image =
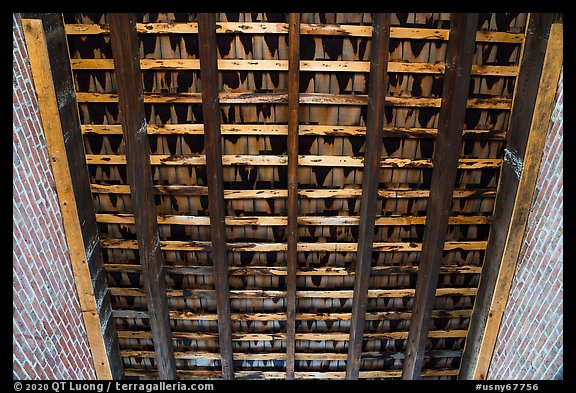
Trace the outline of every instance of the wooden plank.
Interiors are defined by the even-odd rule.
[[[146,118],[142,96],[141,72],[139,68],[139,53],[135,25],[135,15],[126,13],[109,13],[111,32],[110,36],[116,68],[115,72],[119,102],[119,113],[122,123],[127,163],[127,174],[130,185],[142,274],[149,313],[157,366],[162,379],[172,380],[176,379],[174,352],[171,339],[171,332],[166,295],[165,276],[158,229],[156,221],[156,208],[152,188],[152,176],[149,158],[149,145],[146,129]]]
[[[353,298],[354,290],[301,290],[296,292],[296,298],[327,298],[346,299]],[[230,290],[229,293],[230,298],[239,299],[282,298],[286,296],[286,291],[266,290]],[[374,289],[367,291],[367,298],[390,298],[413,297],[416,289]],[[182,290],[178,289],[168,289],[166,293],[170,297],[197,298],[214,298],[216,291],[212,290],[186,289]],[[435,293],[435,296],[446,296],[450,295],[467,296],[475,296],[477,292],[477,288],[438,288]],[[140,297],[145,296],[144,290],[137,288],[115,287],[111,287],[110,291],[113,296],[129,296]]]
[[[538,173],[540,162],[554,104],[554,99],[562,65],[563,41],[563,26],[561,22],[555,22],[556,14],[532,14],[528,24],[525,44],[510,123],[510,130],[495,208],[478,294],[476,299],[459,376],[460,379],[486,379],[500,325],[512,282],[521,247]]]
[[[225,224],[231,226],[257,225],[264,226],[286,226],[289,220],[289,217],[275,216],[253,216],[233,217],[227,216],[225,219]],[[310,226],[313,225],[327,225],[350,226],[359,225],[360,218],[353,216],[334,216],[330,217],[322,216],[304,216],[295,218],[298,225]],[[160,225],[193,225],[206,226],[210,225],[210,218],[206,216],[164,215],[159,215],[156,222]],[[416,225],[424,225],[426,221],[426,216],[377,216],[375,220],[375,225],[379,226]],[[460,215],[458,216],[450,216],[448,219],[448,225],[481,225],[490,224],[491,221],[490,216],[468,216]],[[96,221],[100,223],[115,224],[134,224],[134,216],[130,214],[117,213],[111,214],[103,214],[96,214]]]
[[[316,155],[299,155],[298,160],[299,166],[354,167],[362,168],[365,161],[364,157]],[[274,165],[285,166],[289,163],[287,156],[267,155],[222,155],[222,165],[251,165],[265,166]],[[206,165],[206,156],[202,155],[150,155],[150,165]],[[433,160],[425,159],[381,158],[380,163],[380,168],[433,168]],[[458,164],[458,169],[471,169],[500,168],[503,159],[459,159]],[[126,155],[104,155],[86,154],[86,163],[93,165],[121,165],[126,164]]]
[[[234,374],[237,379],[284,379],[286,373],[277,371],[239,371]],[[209,378],[218,379],[222,377],[220,372],[216,371],[194,370],[177,370],[178,376],[183,379],[205,379]],[[345,372],[331,371],[333,372],[312,372],[295,372],[295,379],[343,379],[345,376]],[[359,378],[363,379],[370,378],[368,379],[398,378],[401,373],[400,369],[395,371],[366,371],[360,372]],[[435,377],[452,376],[457,375],[458,369],[429,369],[423,370],[422,375],[426,377]],[[157,375],[154,370],[141,368],[130,368],[126,370],[126,375],[138,377],[153,378]]]
[[[375,13],[374,18],[371,43],[368,109],[367,107],[366,149],[362,179],[362,196],[360,208],[360,219],[358,231],[359,235],[358,240],[351,321],[347,361],[346,362],[346,379],[358,379],[363,340],[365,316],[367,306],[369,277],[372,256],[378,188],[379,169],[382,158],[382,129],[384,124],[387,77],[387,68],[389,48],[390,26],[390,13]]]
[[[302,189],[298,191],[299,197],[308,199],[327,198],[352,198],[361,196],[361,189],[346,188],[344,189]],[[256,199],[279,198],[287,198],[287,190],[224,190],[224,199]],[[192,195],[196,196],[207,195],[207,187],[199,186],[184,186],[176,185],[166,186],[156,185],[154,188],[155,193],[161,195]],[[392,198],[396,199],[405,198],[428,198],[430,190],[394,189],[378,190],[378,198]],[[487,189],[460,189],[454,190],[453,198],[494,198],[497,190],[489,188]],[[107,193],[130,194],[129,185],[117,185],[91,184],[92,193]]]
[[[231,266],[229,269],[229,274],[235,276],[257,275],[266,276],[287,276],[287,267],[251,266]],[[315,268],[308,268],[304,270],[297,270],[296,275],[301,276],[351,276],[355,274],[355,271],[342,267],[319,267]],[[213,274],[213,267],[205,266],[171,265],[165,265],[166,271],[175,274],[198,275],[206,275]],[[372,275],[417,273],[418,266],[376,266],[371,268]],[[481,266],[463,265],[442,265],[440,268],[440,274],[479,274],[481,271]],[[125,264],[109,263],[104,265],[107,272],[141,272],[141,266],[137,264]]]
[[[299,114],[299,103],[300,53],[300,13],[289,13],[289,30],[288,93],[288,135],[287,142],[288,162],[287,175],[288,179],[287,210],[287,230],[286,234],[287,244],[286,310],[287,315],[286,330],[286,355],[285,360],[286,380],[294,380],[295,361],[296,312],[297,308],[296,286],[298,265],[297,245],[298,241],[298,172],[299,158],[298,154]]]
[[[231,332],[229,283],[227,258],[225,216],[225,207],[223,191],[223,181],[222,152],[220,126],[220,109],[217,83],[218,83],[217,54],[215,14],[211,13],[198,13],[198,26],[202,88],[202,108],[204,127],[204,139],[206,154],[206,165],[208,176],[208,192],[209,214],[211,218],[210,232],[211,236],[211,254],[214,271],[214,287],[216,291],[216,297],[222,373],[224,379],[234,379],[233,354]]]
[[[221,135],[288,135],[288,125],[271,125],[221,124]],[[365,136],[365,127],[359,126],[303,125],[299,125],[299,135],[334,136]],[[176,124],[154,125],[149,124],[147,129],[148,135],[203,135],[203,124]],[[438,130],[433,128],[407,127],[383,127],[384,137],[391,136],[409,138],[435,138]],[[82,126],[82,133],[89,135],[122,135],[121,125],[100,125],[91,124]],[[506,131],[498,130],[463,130],[463,138],[498,140],[505,140]]]
[[[288,34],[288,23],[230,22],[218,22],[216,32],[220,34],[240,34],[244,33],[255,34]],[[301,24],[301,34],[308,35],[324,35],[358,37],[372,37],[372,26],[367,26],[336,24]],[[193,22],[185,23],[137,23],[137,31],[140,34],[198,34],[198,24]],[[396,39],[443,40],[449,40],[449,30],[443,29],[396,27],[390,28],[390,37]],[[524,40],[524,35],[515,33],[484,31],[476,32],[476,41],[481,42],[496,42],[521,44]],[[96,24],[66,24],[66,34],[73,35],[84,35],[109,34],[108,26]]]
[[[234,353],[234,360],[240,361],[249,360],[257,361],[286,360],[286,353],[266,352],[264,353]],[[295,353],[295,358],[300,361],[311,360],[321,361],[323,360],[332,361],[337,360],[346,361],[346,353],[303,353]],[[212,352],[180,351],[175,353],[176,359],[186,359],[190,360],[197,359],[208,359],[215,360],[219,359],[219,354]],[[403,354],[392,352],[370,352],[364,354],[364,357],[371,360],[401,360],[404,358]],[[150,358],[154,356],[154,351],[124,349],[121,353],[122,357],[137,357]],[[462,352],[456,351],[432,351],[427,358],[456,357],[460,357]],[[344,334],[334,333],[332,334],[325,334],[324,340],[336,340],[343,341],[339,337]],[[147,338],[149,332],[135,332],[138,333],[145,333],[136,335],[132,338]],[[195,339],[196,333],[187,333],[183,337],[190,339]],[[271,334],[272,338],[266,338],[263,340],[284,340]],[[249,335],[256,336],[254,340],[258,340],[259,335]],[[126,338],[131,338],[131,335],[126,335]],[[331,336],[338,337],[337,339],[332,339]]]
[[[300,93],[299,103],[303,104],[316,105],[355,105],[359,106],[368,104],[368,96],[359,94],[306,93]],[[287,104],[287,93],[259,93],[245,92],[241,93],[227,92],[221,92],[218,97],[221,104]],[[180,93],[176,94],[156,93],[144,93],[144,103],[151,104],[174,104],[178,103],[197,104],[202,103],[202,97],[200,93]],[[400,97],[388,96],[385,104],[394,107],[412,107],[441,108],[441,98],[427,97]],[[509,110],[511,106],[511,99],[503,97],[491,97],[489,98],[472,98],[467,100],[467,108],[482,109]],[[84,103],[113,103],[118,101],[117,94],[113,93],[77,92],[77,101]]]
[[[288,60],[252,60],[230,59],[218,59],[218,69],[222,71],[288,71]],[[301,71],[326,72],[369,72],[370,62],[366,61],[339,61],[305,60],[298,63]],[[175,71],[182,70],[200,70],[200,63],[198,59],[140,59],[141,70]],[[417,63],[401,62],[396,61],[388,63],[388,73],[394,73],[443,74],[445,70],[444,64]],[[517,76],[518,66],[472,65],[472,75],[511,77]],[[113,59],[70,59],[73,70],[114,70]]]
[[[122,379],[124,374],[106,280],[91,194],[87,166],[77,164],[85,161],[79,118],[72,74],[68,60],[68,48],[61,14],[40,14],[30,18],[21,19],[34,85],[37,95],[39,112],[56,188],[75,286],[96,376],[99,379]]]
[[[308,243],[298,242],[297,252],[323,251],[338,252],[357,252],[357,243]],[[237,243],[226,243],[226,248],[230,251],[268,252],[287,251],[287,247],[286,243]],[[168,241],[160,241],[160,249],[164,251],[210,251],[212,246],[210,241]],[[421,243],[405,242],[375,242],[372,247],[372,252],[398,251],[396,252],[412,252],[421,251],[422,247]],[[444,251],[458,250],[486,250],[487,241],[450,241],[445,243]],[[105,248],[128,249],[138,249],[138,245],[136,241],[132,240],[118,239],[101,239],[101,246]]]
[[[351,320],[351,313],[297,313],[296,318],[300,321],[347,321]],[[230,316],[233,321],[286,321],[286,313],[257,313],[241,314],[237,313]],[[217,314],[206,314],[202,313],[171,311],[170,318],[176,320],[203,321],[217,321]],[[378,321],[379,320],[395,320],[410,319],[411,312],[385,311],[386,312],[370,312],[366,313],[366,320]],[[468,318],[472,315],[472,310],[434,310],[431,315],[432,318]],[[114,310],[114,318],[148,318],[148,314],[144,311],[126,310]],[[435,331],[429,331],[429,335],[436,335]]]
[[[434,169],[432,174],[430,194],[427,206],[427,218],[423,238],[422,251],[420,255],[420,267],[418,271],[415,296],[410,324],[410,332],[406,347],[406,359],[403,364],[402,379],[407,380],[419,379],[428,337],[427,333],[430,325],[429,315],[434,307],[436,291],[452,203],[452,196],[456,179],[459,157],[461,153],[462,133],[464,126],[466,102],[469,93],[470,73],[475,45],[475,34],[479,15],[475,13],[452,13],[451,18],[451,29],[447,52],[446,70],[443,87],[442,106],[439,117],[439,132],[434,150]]]

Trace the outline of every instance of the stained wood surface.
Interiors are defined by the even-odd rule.
[[[550,118],[554,105],[554,99],[562,66],[563,24],[556,19],[557,15],[536,13],[531,15],[527,30],[523,57],[512,115],[508,142],[494,215],[494,224],[491,229],[487,254],[484,264],[481,282],[459,375],[459,379],[486,379],[500,325],[510,290],[527,222],[547,132],[550,126]]]
[[[134,16],[130,14],[110,14],[112,48],[116,62],[116,76],[118,85],[119,107],[125,145],[127,169],[134,209],[134,217],[143,278],[154,345],[155,354],[159,375],[163,379],[172,380],[176,379],[176,369],[173,346],[171,340],[171,329],[168,314],[168,306],[166,294],[164,263],[160,248],[160,241],[156,218],[156,207],[154,203],[152,188],[152,178],[148,150],[149,145],[146,130],[146,121],[142,93]]]
[[[233,353],[231,335],[230,310],[230,298],[226,252],[226,237],[224,217],[225,211],[224,205],[220,121],[220,110],[218,92],[216,84],[217,76],[217,57],[215,31],[215,15],[210,13],[201,13],[199,17],[199,41],[202,78],[204,82],[202,86],[202,109],[204,121],[204,141],[206,148],[206,165],[208,174],[208,200],[210,212],[211,246],[211,253],[214,270],[214,286],[216,291],[219,333],[219,339],[222,373],[224,379],[234,379]]]
[[[298,151],[299,119],[299,96],[300,90],[299,86],[300,70],[300,15],[296,13],[289,13],[289,42],[288,95],[288,112],[289,110],[287,147],[288,153],[288,160],[287,221],[287,274],[286,289],[287,293],[286,354],[286,380],[293,380],[295,368],[295,342],[297,302],[296,293],[296,284],[298,265],[297,247],[298,239],[298,170],[299,160]]]
[[[427,221],[424,232],[422,249],[417,279],[415,297],[410,324],[410,333],[407,341],[406,358],[403,365],[402,379],[419,379],[425,352],[431,312],[435,302],[434,295],[436,291],[448,225],[460,151],[462,131],[464,127],[466,101],[469,91],[470,73],[474,48],[474,36],[479,14],[452,14],[450,36],[442,99],[442,107],[439,118],[439,130],[433,159],[434,163],[427,214]]]
[[[382,149],[382,130],[384,123],[384,114],[386,95],[385,87],[387,83],[387,68],[389,48],[390,26],[390,14],[378,13],[375,18],[372,30],[370,73],[369,86],[370,85],[367,113],[366,140],[366,155],[363,161],[364,167],[363,172],[362,193],[356,265],[352,311],[352,317],[346,366],[346,379],[357,379],[359,372],[364,330],[364,318],[367,306],[368,284],[372,256],[378,184],[378,174],[381,161]]]

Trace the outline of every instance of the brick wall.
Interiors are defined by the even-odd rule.
[[[13,18],[13,247],[13,377],[19,379],[95,379],[95,374],[86,334],[76,293],[55,186],[39,116],[37,98],[34,89],[19,16],[15,14]]]
[[[563,371],[563,237],[563,85],[561,73],[556,99],[556,106],[552,115],[552,121],[544,150],[526,232],[510,294],[497,341],[492,361],[487,379],[561,379]]]

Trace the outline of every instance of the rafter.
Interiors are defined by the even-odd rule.
[[[462,131],[464,126],[466,102],[468,95],[478,16],[476,13],[452,13],[451,18],[451,29],[447,52],[446,71],[443,84],[442,105],[439,120],[439,132],[434,151],[434,169],[432,175],[430,194],[427,207],[427,220],[424,233],[413,308],[402,375],[402,379],[419,379],[425,352],[431,313],[433,309],[447,231],[462,141]]]

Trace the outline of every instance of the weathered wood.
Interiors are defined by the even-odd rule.
[[[263,125],[221,124],[221,135],[288,135],[288,127],[284,125]],[[299,125],[299,135],[332,136],[365,136],[365,127],[359,126],[303,125]],[[147,131],[149,135],[203,135],[203,124],[176,124],[154,125],[148,124]],[[391,136],[409,138],[435,138],[438,130],[433,128],[405,127],[383,127],[383,137]],[[89,135],[122,135],[121,125],[91,125],[82,125],[82,133]],[[505,140],[506,132],[497,130],[463,130],[463,138],[498,140]]]
[[[299,155],[298,160],[299,166],[354,167],[364,167],[365,157],[335,156],[321,156]],[[222,155],[222,165],[258,165],[262,166],[275,165],[285,166],[289,164],[287,156],[263,155]],[[150,165],[206,165],[206,155],[150,155]],[[381,158],[380,163],[380,168],[433,168],[433,160],[427,159]],[[503,159],[459,159],[458,164],[458,169],[470,169],[499,168],[502,163]],[[86,154],[86,160],[87,164],[108,165],[121,165],[126,164],[126,155],[104,155]]]
[[[296,339],[310,341],[347,341],[349,337],[347,333],[296,333]],[[286,340],[286,333],[264,334],[260,333],[250,334],[233,334],[233,341],[253,341]],[[286,353],[234,353],[235,360],[285,360]],[[348,354],[342,353],[337,354],[323,353],[296,353],[296,360],[322,360],[326,359],[337,360],[346,360]],[[215,333],[174,332],[173,339],[206,340],[215,339],[219,336]],[[367,333],[366,338],[373,340],[403,340],[407,338],[408,332]],[[176,352],[176,359],[199,359],[203,358],[216,360],[220,358],[219,353],[201,352],[182,352]],[[438,330],[429,332],[429,338],[462,338],[466,337],[467,330]],[[130,339],[150,339],[153,335],[148,331],[118,331],[119,338]],[[364,352],[362,358],[377,358],[404,359],[404,353],[394,353],[393,358],[390,353]],[[122,357],[154,357],[154,351],[128,350],[123,350]],[[448,355],[452,357],[461,357],[461,351],[430,351],[426,357],[444,357]]]
[[[218,59],[218,69],[222,71],[288,71],[288,60],[256,60]],[[330,61],[308,60],[298,62],[301,71],[328,72],[369,72],[370,62],[364,61]],[[200,70],[200,64],[198,59],[141,59],[140,64],[142,70],[157,70],[162,71],[175,70]],[[404,73],[443,74],[445,70],[444,64],[415,63],[401,62],[389,62],[388,73]],[[473,75],[509,77],[517,76],[518,66],[473,65],[472,70]],[[113,59],[70,59],[73,70],[114,70]]]
[[[351,313],[297,313],[296,318],[300,321],[347,321],[351,320]],[[232,321],[286,321],[286,313],[253,313],[251,314],[231,314]],[[176,320],[203,321],[217,321],[217,314],[203,314],[201,313],[170,311],[170,318]],[[410,312],[387,311],[388,312],[367,312],[365,318],[372,321],[387,320],[397,320],[408,319],[412,316]],[[472,310],[434,310],[431,315],[432,318],[468,318],[472,315]],[[148,318],[148,314],[144,311],[124,310],[114,310],[114,318]],[[436,335],[435,331],[429,331],[429,335]]]
[[[372,37],[372,26],[347,25],[341,24],[301,24],[301,34],[308,35],[327,35],[357,37]],[[288,34],[288,23],[232,22],[218,22],[216,33],[283,34]],[[137,23],[137,31],[141,34],[193,34],[198,33],[198,23],[191,22],[189,23]],[[390,32],[390,37],[396,39],[443,40],[449,40],[449,30],[445,29],[413,28],[403,27],[391,27]],[[521,34],[502,32],[483,31],[476,33],[476,41],[483,42],[522,43],[525,35]],[[90,24],[66,24],[66,33],[72,35],[82,35],[109,34],[109,29],[106,25]]]
[[[486,379],[499,328],[507,301],[522,243],[547,132],[562,64],[563,42],[563,23],[554,23],[556,14],[532,14],[527,29],[526,38],[510,123],[510,129],[491,229],[481,279],[459,375],[459,379]]]
[[[452,203],[452,196],[456,179],[459,157],[461,152],[462,132],[464,126],[466,102],[468,96],[470,81],[470,74],[475,44],[475,34],[479,15],[475,13],[452,13],[451,18],[451,29],[447,52],[446,70],[443,87],[442,102],[439,118],[439,131],[434,152],[434,169],[432,175],[430,194],[427,206],[427,219],[423,237],[422,251],[420,255],[420,267],[418,271],[415,296],[410,325],[410,332],[406,347],[406,358],[403,365],[402,379],[408,380],[419,379],[425,352],[431,312],[434,307],[436,291]]]
[[[352,317],[346,366],[346,379],[358,379],[363,340],[365,316],[367,305],[369,276],[372,256],[378,188],[378,182],[382,148],[382,129],[384,124],[387,77],[387,68],[389,49],[390,25],[390,15],[386,13],[377,13],[374,17],[371,45],[368,106],[367,110],[366,147],[362,180],[362,195],[360,211],[359,234],[358,240],[352,310]]]
[[[152,176],[149,158],[149,145],[146,129],[146,118],[142,96],[142,86],[137,37],[135,27],[135,15],[126,13],[109,13],[113,54],[115,61],[115,73],[118,92],[120,117],[124,134],[123,139],[125,145],[127,166],[127,174],[130,186],[142,273],[149,314],[157,365],[161,379],[176,380],[176,370],[169,317],[166,295],[165,274],[158,229],[156,221],[156,209],[152,187]]]
[[[287,104],[287,93],[261,93],[245,92],[241,93],[221,92],[219,96],[219,102],[223,104]],[[368,96],[359,94],[300,93],[299,104],[338,105],[368,105]],[[202,102],[202,95],[198,93],[182,93],[174,94],[144,93],[144,103],[155,104],[170,104],[179,103],[198,104]],[[441,98],[425,97],[396,97],[388,96],[385,104],[392,107],[412,107],[441,108]],[[480,109],[490,109],[509,110],[511,106],[511,99],[502,97],[492,97],[488,98],[472,98],[467,100],[467,108]],[[112,103],[118,100],[117,94],[113,93],[77,92],[77,102],[86,103]]]
[[[257,361],[282,360],[286,359],[286,353],[269,352],[271,353],[234,353],[234,360],[252,360]],[[296,360],[346,360],[346,353],[295,353]],[[215,360],[219,359],[219,354],[212,352],[180,351],[175,353],[176,359],[208,359]],[[364,354],[364,357],[371,360],[379,359],[394,360],[401,360],[405,357],[401,353],[383,352],[369,352]],[[150,358],[154,356],[153,351],[139,350],[123,350],[121,353],[122,357],[139,357]],[[456,351],[432,351],[428,358],[451,357],[460,357],[462,352]],[[328,334],[318,335],[318,339],[342,341],[343,334],[334,333]],[[263,340],[274,340],[278,339],[283,340],[283,338],[277,338],[281,335],[249,335],[254,336],[257,341],[260,336],[264,336]],[[145,333],[132,336],[129,334],[122,338],[148,338],[150,332],[135,332],[138,333]],[[196,339],[196,333],[182,335],[182,338]]]
[[[234,374],[237,379],[284,379],[286,373],[275,371],[239,371]],[[222,378],[221,372],[215,371],[193,370],[178,370],[178,376],[183,379],[189,378],[194,379],[201,379],[212,378],[217,379]],[[345,376],[345,372],[340,372],[295,372],[295,379],[343,379]],[[363,371],[359,373],[359,378],[363,379],[367,378],[371,379],[380,378],[396,378],[400,376],[401,371]],[[422,371],[422,376],[429,377],[453,376],[458,374],[458,369],[430,369]],[[130,368],[126,370],[126,375],[129,376],[153,378],[157,375],[154,370],[138,368]]]
[[[287,247],[286,243],[244,243],[237,242],[233,243],[226,243],[225,247],[229,251],[270,252],[283,251],[287,251]],[[316,251],[347,252],[357,252],[357,243],[307,243],[299,242],[297,248],[297,252]],[[160,241],[160,249],[164,251],[210,251],[211,247],[211,241]],[[422,247],[422,243],[404,242],[375,242],[372,246],[372,252],[394,251],[401,252],[408,252],[421,251]],[[444,248],[445,251],[456,250],[486,250],[487,241],[450,241],[445,243]],[[130,249],[138,249],[138,245],[136,241],[132,240],[118,239],[101,239],[102,248]]]
[[[287,172],[288,179],[287,202],[287,246],[286,311],[287,315],[286,332],[286,352],[285,363],[287,380],[293,380],[295,368],[295,346],[297,302],[296,293],[296,286],[298,263],[297,245],[298,241],[298,169],[299,161],[298,150],[299,116],[300,40],[300,13],[289,13],[289,43],[288,78],[288,138],[287,142],[288,164]]]
[[[235,276],[257,275],[268,276],[283,276],[287,275],[287,267],[251,266],[231,266],[229,269],[229,274]],[[297,271],[295,275],[302,276],[350,276],[355,274],[355,271],[342,267],[317,267]],[[165,266],[166,271],[175,274],[198,275],[204,275],[213,274],[213,267],[205,266],[169,265]],[[418,266],[376,266],[371,268],[371,275],[394,274],[401,274],[414,273],[418,271]],[[440,274],[479,274],[481,271],[481,266],[459,265],[442,265],[440,268]],[[141,266],[134,264],[109,264],[104,265],[107,272],[141,272]]]
[[[41,14],[29,19],[22,19],[22,26],[29,58],[32,77],[38,100],[38,108],[55,183],[62,220],[77,294],[97,379],[123,379],[123,368],[107,285],[91,193],[87,166],[77,164],[85,161],[80,124],[72,74],[68,60],[68,48],[61,14]]]
[[[222,151],[220,128],[220,109],[217,83],[218,79],[215,13],[199,13],[198,18],[198,27],[200,55],[200,67],[202,83],[202,108],[204,127],[204,137],[208,183],[209,214],[211,219],[211,254],[214,270],[214,284],[216,295],[222,374],[225,379],[234,379],[233,355],[231,333],[229,283],[227,259],[225,217],[225,209],[223,187]]]
[[[224,224],[232,226],[254,225],[271,226],[286,226],[289,220],[289,217],[267,216],[259,216],[251,217],[247,216],[239,217],[232,217],[226,216]],[[306,226],[315,225],[328,225],[349,226],[358,225],[360,221],[360,217],[350,216],[335,216],[331,217],[317,216],[305,216],[301,217],[296,217],[297,224]],[[206,226],[210,225],[210,218],[205,216],[166,215],[160,215],[156,218],[159,225],[187,225]],[[426,221],[426,216],[377,216],[375,220],[375,225],[379,226],[412,225],[424,225]],[[448,225],[481,225],[490,224],[490,216],[450,216],[448,219]],[[96,221],[100,223],[119,224],[134,224],[134,217],[132,214],[114,213],[116,214],[96,214]]]
[[[300,198],[310,199],[323,198],[355,198],[361,196],[361,189],[347,188],[349,189],[300,189],[298,192]],[[266,190],[224,190],[224,199],[255,199],[278,198],[287,198],[287,190]],[[207,187],[199,186],[180,186],[176,185],[168,186],[155,185],[154,188],[155,193],[161,195],[191,195],[196,196],[207,195]],[[429,190],[392,189],[381,190],[378,191],[378,198],[428,198],[429,194]],[[496,194],[496,189],[475,189],[473,190],[461,189],[454,190],[453,198],[494,198]],[[114,185],[92,184],[92,193],[107,193],[130,194],[129,186],[125,185]]]
[[[229,290],[229,298],[240,299],[277,298],[284,298],[286,295],[286,291],[265,290]],[[301,290],[296,292],[296,298],[331,298],[346,299],[353,298],[354,290]],[[375,289],[367,291],[367,298],[392,298],[409,297],[414,296],[415,289]],[[170,297],[199,298],[213,298],[217,292],[213,290],[187,289],[182,290],[178,289],[168,289],[166,293]],[[477,292],[477,288],[438,288],[435,293],[435,296],[457,295],[462,296],[475,296]],[[144,290],[138,288],[110,287],[111,294],[115,296],[133,296],[138,297],[145,296]]]

